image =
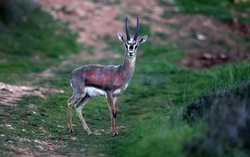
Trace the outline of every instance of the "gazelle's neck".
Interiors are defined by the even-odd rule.
[[[127,55],[124,56],[124,61],[122,66],[122,70],[125,72],[133,73],[135,68],[135,66],[136,56],[132,57],[134,58],[129,58],[125,56]]]
[[[125,53],[124,60],[124,61],[122,65],[122,72],[125,77],[126,75],[126,82],[128,83],[131,79],[133,75],[135,68],[136,56],[132,57],[134,58],[130,58],[126,57],[126,55]]]

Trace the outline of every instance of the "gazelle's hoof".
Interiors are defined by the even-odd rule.
[[[68,128],[68,132],[71,133],[73,133],[73,129],[72,128]]]
[[[113,138],[114,136],[118,136],[118,132],[117,131],[115,131],[113,132],[112,133]]]
[[[92,131],[88,130],[87,131],[88,136],[89,135],[93,134]]]

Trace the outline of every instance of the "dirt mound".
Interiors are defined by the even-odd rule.
[[[105,47],[105,42],[99,39],[99,38],[108,34],[114,35],[123,27],[121,22],[114,19],[119,15],[119,8],[112,5],[104,5],[99,3],[95,3],[91,1],[69,0],[37,0],[37,2],[41,4],[45,10],[49,12],[54,18],[59,19],[63,21],[68,22],[71,29],[79,33],[78,41],[93,47],[97,47],[100,49]]]
[[[183,16],[178,19],[176,18],[170,19],[170,23],[180,26],[180,28],[176,36],[172,36],[172,41],[174,41],[180,45],[186,50],[187,54],[185,58],[181,62],[181,64],[188,67],[197,68],[205,68],[220,64],[226,63],[234,61],[238,61],[244,59],[249,58],[248,47],[247,45],[241,42],[241,35],[231,29],[227,24],[216,21],[213,19],[200,15],[198,16]]]
[[[115,40],[117,31],[123,31],[123,24],[122,20],[125,16],[129,16],[129,21],[132,25],[136,25],[136,18],[133,17],[139,14],[141,23],[145,25],[148,25],[151,32],[150,38],[151,42],[162,44],[174,43],[185,50],[188,54],[180,63],[185,66],[196,68],[202,68],[238,60],[245,59],[248,49],[245,43],[239,42],[241,40],[241,35],[246,35],[249,34],[249,30],[248,26],[239,24],[237,21],[232,24],[228,24],[217,21],[212,18],[201,15],[188,15],[180,14],[179,9],[173,0],[168,0],[164,6],[158,0],[136,0],[138,1],[128,0],[124,1],[114,0],[103,1],[97,0],[93,1],[69,0],[35,0],[47,11],[55,18],[69,23],[70,28],[78,33],[79,37],[78,41],[93,48],[96,53],[105,52],[104,48],[108,47],[106,41],[104,39],[105,36],[112,36]]]

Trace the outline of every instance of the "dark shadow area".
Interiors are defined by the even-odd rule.
[[[249,136],[250,128],[250,83],[247,83],[236,88],[225,92],[217,92],[214,94],[207,95],[201,98],[196,102],[188,106],[185,112],[184,119],[188,121],[191,124],[195,122],[195,120],[201,119],[205,120],[205,134],[201,136],[195,136],[191,141],[184,146],[187,156],[218,156],[222,157],[233,156],[239,156],[246,157],[249,155],[250,145],[250,134]]]

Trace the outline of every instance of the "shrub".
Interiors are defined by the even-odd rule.
[[[205,136],[197,136],[187,143],[185,145],[184,149],[188,156],[218,156],[222,157],[231,156],[248,156],[250,148],[250,84],[246,84],[236,89],[221,93],[217,93],[214,95],[205,96],[195,103],[191,104],[187,109],[184,118],[190,122],[199,118],[205,119]]]
[[[27,18],[34,9],[38,8],[38,5],[37,5],[30,0],[1,0],[0,3],[0,25],[7,25],[11,23],[15,22],[15,23],[20,21],[21,20],[25,20],[25,18]]]

